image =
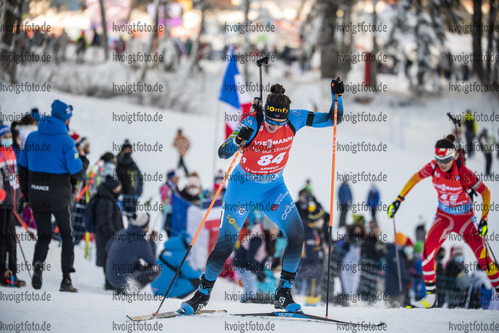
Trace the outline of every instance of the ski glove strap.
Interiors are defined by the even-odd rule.
[[[389,206],[387,211],[388,215],[389,218],[393,218],[395,214],[399,208],[399,207],[401,203],[400,196]]]
[[[479,235],[483,237],[484,236],[487,234],[488,230],[487,220],[481,220],[477,228]]]

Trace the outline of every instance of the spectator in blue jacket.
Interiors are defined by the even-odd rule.
[[[148,237],[146,234],[149,229],[150,216],[146,213],[142,213],[130,219],[129,225],[126,229],[122,229],[111,238],[106,247],[107,254],[106,265],[106,277],[109,284],[115,288],[118,292],[123,294],[132,293],[143,288],[148,284],[155,280],[160,274],[160,267],[155,263],[156,259],[156,246],[155,241],[157,237],[157,233],[153,232]],[[148,264],[146,265],[141,265],[140,258]]]
[[[372,215],[372,219],[376,221],[376,213],[380,200],[380,196],[379,191],[375,185],[376,184],[372,183],[367,198],[367,205]]]
[[[340,212],[341,210],[340,217],[339,226],[340,228],[346,226],[346,219],[347,213],[353,200],[352,195],[352,194],[348,181],[345,180],[342,184],[339,189],[339,194]]]
[[[155,295],[164,295],[176,272],[191,241],[190,237],[188,233],[183,232],[178,236],[170,238],[164,244],[164,249],[161,253],[156,263],[161,267],[161,275],[150,284]],[[201,271],[192,268],[188,259],[187,259],[183,266],[168,295],[168,297],[184,298],[191,293],[196,290],[200,282]]]
[[[61,283],[60,291],[73,292],[77,291],[72,285],[70,273],[75,272],[74,265],[74,247],[71,222],[72,187],[74,183],[83,176],[88,165],[88,161],[83,150],[77,150],[74,141],[68,134],[69,126],[73,112],[73,107],[55,99],[51,106],[51,116],[40,118],[37,131],[31,132],[27,138],[19,160],[19,175],[21,191],[32,210],[37,229],[38,237],[34,252],[33,264],[34,268],[32,283],[33,288],[40,289],[42,285],[42,273],[47,255],[52,234],[51,216],[54,214],[62,240],[62,251],[61,255],[63,279]]]

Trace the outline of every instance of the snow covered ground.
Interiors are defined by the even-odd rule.
[[[164,145],[160,152],[134,152],[134,158],[143,172],[164,177],[165,171],[176,166],[178,156],[171,145],[177,128],[183,128],[192,145],[185,161],[190,170],[199,172],[204,188],[212,188],[213,162],[217,168],[227,169],[229,162],[216,159],[215,142],[220,145],[222,133],[215,133],[217,108],[219,113],[218,120],[223,121],[223,107],[218,107],[216,99],[221,75],[219,69],[208,67],[207,82],[211,82],[200,93],[206,100],[207,107],[190,114],[131,104],[121,98],[104,100],[53,92],[44,94],[0,94],[1,111],[5,114],[22,113],[37,105],[41,112],[49,112],[52,100],[58,98],[74,106],[74,117],[70,127],[91,140],[91,163],[106,151],[112,151],[127,138],[134,142]],[[75,262],[77,273],[73,274],[73,281],[80,293],[72,295],[58,292],[60,280],[60,248],[56,242],[51,242],[48,262],[52,269],[44,274],[44,283],[41,290],[35,292],[31,287],[27,271],[23,270],[19,276],[28,282],[28,287],[21,289],[0,288],[2,325],[32,321],[39,324],[50,323],[52,332],[97,332],[155,330],[178,332],[212,332],[249,331],[256,326],[240,327],[250,322],[265,325],[270,322],[278,332],[343,330],[335,325],[276,318],[242,318],[219,314],[188,318],[178,318],[147,322],[146,326],[131,326],[125,315],[149,314],[157,310],[160,300],[139,301],[113,300],[112,293],[103,291],[103,273],[94,263],[84,260],[82,244],[75,248]],[[362,172],[386,175],[385,180],[377,182],[383,203],[387,205],[394,199],[411,175],[432,159],[434,142],[454,129],[445,113],[461,114],[468,109],[486,114],[499,113],[497,98],[486,94],[459,94],[447,92],[442,99],[413,99],[398,91],[396,84],[401,81],[387,76],[382,78],[394,92],[378,93],[370,106],[353,103],[353,94],[344,94],[345,115],[357,115],[363,112],[374,115],[386,115],[386,122],[345,122],[338,127],[338,145],[362,142],[387,145],[386,152],[337,152],[336,169],[338,175]],[[466,331],[464,327],[453,325],[478,321],[485,324],[498,323],[497,313],[492,311],[435,309],[430,311],[385,308],[380,304],[373,308],[354,304],[350,308],[330,307],[330,317],[347,321],[386,322],[388,332],[427,332]],[[332,129],[305,128],[297,134],[285,173],[285,178],[291,193],[296,197],[306,178],[310,178],[316,196],[325,206],[329,207],[331,176]],[[428,230],[437,205],[436,194],[428,179],[416,186],[402,205],[397,216],[397,229],[412,237],[419,213],[426,219]],[[267,80],[283,82],[293,102],[291,107],[310,109],[315,102],[321,111],[329,110],[329,83],[311,76],[285,80],[271,72]],[[225,299],[225,294],[241,292],[241,288],[220,278],[215,287],[209,309],[225,309],[232,313],[271,311],[271,305],[246,305]],[[163,122],[128,123],[114,120],[113,116],[140,112],[154,115],[158,112],[163,115]],[[366,200],[370,181],[358,181],[352,185],[355,204]],[[145,184],[143,200],[153,197],[153,202],[158,201],[160,181],[150,181]],[[386,212],[379,212],[378,216],[381,229],[389,241],[393,236],[392,222],[386,218]],[[479,153],[467,163],[471,170],[484,172],[484,156]],[[499,213],[497,208],[489,216],[490,234],[499,235],[497,223]],[[497,180],[487,183],[492,193],[492,202],[497,207],[499,189]],[[21,243],[29,263],[32,258],[34,242],[25,240]],[[464,245],[466,261],[473,261],[472,253],[461,241],[448,241],[443,245],[448,248],[457,243]],[[168,299],[162,307],[163,311],[176,310],[182,301]],[[478,123],[497,134],[498,122]],[[324,307],[308,308],[304,310],[317,315],[325,315]],[[28,301],[15,298],[38,297],[50,297],[49,301]],[[499,238],[490,243],[495,253],[499,253]],[[499,162],[494,158],[492,169],[495,174],[499,174]],[[0,330],[10,331],[11,326],[0,326]],[[20,251],[17,263],[23,262]],[[145,288],[144,293],[150,295],[150,288]],[[335,224],[339,214],[334,210]],[[468,332],[478,331],[474,325]],[[341,181],[336,177],[336,188]],[[357,331],[370,331],[365,327]]]
[[[113,297],[112,292],[103,290],[103,272],[91,262],[83,260],[83,245],[77,246],[75,252],[75,266],[77,273],[73,275],[73,282],[80,292],[76,294],[71,294],[58,292],[60,280],[60,249],[56,242],[52,242],[47,262],[50,266],[50,270],[44,273],[43,289],[35,291],[30,286],[20,289],[0,288],[2,318],[0,322],[0,331],[15,332],[36,331],[32,328],[50,325],[50,332],[134,332],[138,331],[195,332],[249,332],[253,331],[268,332],[301,332],[305,329],[309,332],[340,331],[362,332],[379,331],[370,326],[362,326],[356,330],[352,327],[339,326],[335,324],[311,322],[291,319],[254,317],[236,317],[223,314],[204,315],[193,317],[154,320],[136,324],[128,320],[125,315],[141,315],[154,313],[161,302],[159,298],[154,299],[149,288],[145,289],[131,299]],[[431,310],[411,309],[385,309],[381,303],[374,307],[368,307],[358,304],[353,304],[349,308],[329,306],[329,317],[349,322],[386,323],[386,332],[447,332],[456,331],[467,332],[463,325],[492,324],[495,329],[488,330],[468,328],[468,332],[496,332],[499,324],[496,311],[435,309]],[[228,300],[235,295],[240,295],[243,289],[223,279],[218,279],[208,309],[227,309],[230,313],[263,312],[274,310],[272,305],[244,304]],[[178,309],[181,301],[177,299],[166,299],[161,311],[169,311]],[[31,261],[34,245],[33,241],[24,241],[22,245],[27,258]],[[324,316],[325,312],[324,307],[304,307],[304,312]],[[24,270],[19,277],[28,280],[28,273]],[[303,304],[303,297],[294,298]],[[19,256],[18,264],[22,262],[23,257]],[[24,230],[18,228],[19,234]]]

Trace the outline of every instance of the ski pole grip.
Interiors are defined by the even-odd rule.
[[[263,65],[261,64],[268,64],[269,58],[270,57],[266,56],[258,60],[257,61],[257,66],[260,67]]]

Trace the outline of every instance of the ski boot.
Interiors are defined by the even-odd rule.
[[[18,279],[17,276],[13,275],[10,278],[6,279],[6,283],[8,286],[15,287],[19,288],[22,287],[26,286],[26,282],[23,280]]]
[[[181,308],[177,311],[180,313],[189,314],[193,314],[197,312],[203,308],[208,304],[210,297],[211,292],[213,288],[215,281],[210,281],[206,280],[204,274],[201,278],[201,283],[198,288],[198,289],[192,298],[187,301],[182,303]]]
[[[36,289],[40,289],[42,286],[42,280],[43,266],[43,262],[39,261],[38,261],[34,263],[33,267],[33,274],[31,283],[33,288]]]
[[[62,281],[61,283],[60,290],[58,291],[65,292],[71,292],[75,293],[79,291],[72,285],[72,282],[69,276],[65,276]]]
[[[1,274],[0,275],[0,284],[1,286],[10,287],[18,287],[18,288],[22,287],[26,285],[25,281],[21,280],[20,280],[14,275],[12,271],[8,270]]]
[[[433,308],[437,306],[437,296],[436,289],[433,288],[433,290],[428,290],[427,288],[426,296],[414,304],[412,304],[413,309],[414,308],[427,308],[425,309]]]
[[[12,272],[10,270],[6,270],[6,271],[0,274],[0,285],[5,286],[9,286],[9,283],[8,285],[7,280],[9,280],[12,275]]]
[[[281,274],[280,280],[275,293],[274,300],[274,307],[278,309],[283,309],[289,312],[297,312],[301,311],[301,307],[298,303],[294,302],[294,301],[291,295],[291,288],[294,280],[296,276],[296,273],[290,273],[283,270]]]

